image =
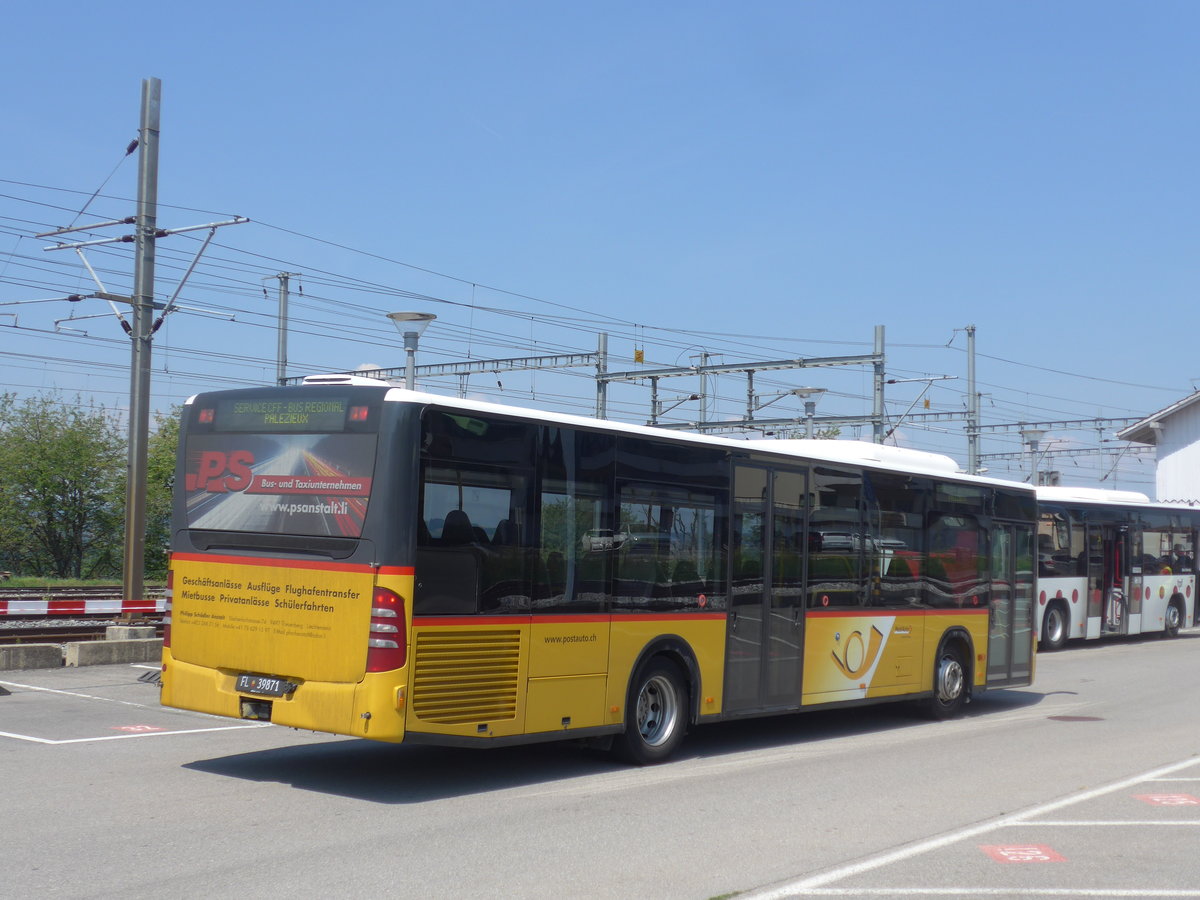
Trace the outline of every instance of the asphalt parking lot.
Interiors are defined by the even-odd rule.
[[[770,721],[756,723],[765,743],[757,749],[732,727],[697,734],[698,754],[653,769],[631,770],[549,747],[524,748],[445,761],[434,748],[396,748],[160,707],[153,663],[5,672],[0,680],[0,753],[5,772],[0,797],[19,829],[10,829],[0,851],[6,874],[0,896],[163,896],[158,843],[213,850],[207,842],[229,842],[224,851],[235,857],[261,833],[260,816],[281,823],[311,818],[302,842],[321,848],[320,809],[355,819],[361,831],[423,828],[423,822],[456,816],[453,832],[486,826],[479,804],[498,803],[532,828],[535,841],[607,814],[623,818],[645,801],[648,786],[679,798],[716,789],[726,777],[732,791],[766,803],[756,778],[778,771],[784,785],[814,763],[812,754],[827,741],[829,758],[860,769],[875,757],[901,759],[908,740],[923,741],[919,725],[891,732],[879,725],[850,738],[808,732],[797,744],[775,742]],[[810,866],[804,861],[804,829],[822,829],[835,807],[796,808],[795,861],[783,860],[783,870],[805,873],[790,879],[739,880],[745,898],[828,897],[953,897],[1200,898],[1200,715],[1180,697],[1159,711],[1135,707],[1144,722],[1166,723],[1163,741],[1145,734],[1156,764],[1144,763],[1133,742],[1111,751],[1105,777],[1078,788],[1040,788],[1004,814],[979,820],[968,796],[954,816],[931,816],[919,836],[895,841],[884,851],[859,854],[844,845],[828,865]],[[1073,688],[1044,692],[1035,706],[1015,701],[953,725],[946,733],[1012,756],[1002,743],[1026,726],[1079,735],[1073,748],[1096,750],[1089,728],[1116,724],[1117,715],[1098,708],[1085,694],[1096,672],[1109,671],[1118,657],[1130,664],[1165,658],[1164,647],[1189,667],[1195,632],[1175,645],[1127,644],[1057,655],[1040,662],[1042,683]],[[408,788],[379,781],[386,761],[421,773],[422,800],[398,819],[379,798],[404,795]],[[270,896],[251,889],[243,867],[207,891],[212,896]],[[154,823],[154,839],[130,849],[111,822]],[[538,887],[510,874],[504,877],[510,896],[542,896]],[[315,753],[322,761],[321,791],[303,789],[317,777],[304,768]],[[913,802],[929,788],[896,786],[895,803]],[[600,874],[580,896],[614,896]],[[189,885],[205,884],[206,870],[180,873]],[[820,789],[799,787],[796,796],[814,802]],[[132,877],[139,854],[144,857],[142,881]],[[706,899],[721,892],[663,894]],[[989,760],[979,758],[975,770],[987,778]],[[572,824],[549,824],[560,809]],[[69,865],[58,857],[63,847],[73,848]],[[733,809],[714,799],[711,804],[731,816]],[[543,827],[526,807],[548,818]],[[1158,752],[1169,742],[1174,760]],[[348,877],[334,866],[327,877]],[[439,865],[427,857],[434,880]],[[411,859],[406,877],[418,876]]]
[[[157,683],[137,680],[155,675],[160,670],[157,664],[142,664],[31,670],[1,673],[0,688],[7,693],[0,696],[0,739],[44,745],[84,744],[152,737],[159,739],[178,735],[269,727],[258,723],[242,723],[163,708],[158,701]]]
[[[942,834],[893,851],[749,895],[752,900],[781,900],[793,897],[1077,897],[1179,898],[1200,896],[1196,875],[1200,868],[1200,759],[1192,758],[990,821]]]

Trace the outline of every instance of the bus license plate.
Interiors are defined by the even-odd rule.
[[[261,695],[279,697],[285,696],[296,689],[297,684],[279,678],[249,674],[241,674],[237,676],[235,689],[239,692],[251,693]]]

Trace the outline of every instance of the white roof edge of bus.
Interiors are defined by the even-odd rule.
[[[770,451],[825,461],[860,464],[893,471],[925,473],[974,483],[1018,489],[1033,490],[1026,484],[966,474],[950,456],[859,441],[791,439],[787,440],[736,439],[589,417],[408,390],[382,380],[342,375],[338,381],[317,376],[308,384],[360,384],[390,387],[384,401],[425,403],[469,411],[528,418],[532,420],[597,428],[650,437],[682,437],[694,442],[733,449]]]
[[[1053,486],[1040,486],[1036,488],[1039,499],[1050,501],[1069,502],[1083,502],[1129,504],[1149,504],[1153,501],[1145,494],[1140,492],[1094,488]]]
[[[304,376],[303,385],[354,385],[395,387],[390,382],[380,379],[351,374],[319,374]]]
[[[873,464],[945,475],[962,475],[966,473],[952,457],[932,452],[855,440],[789,439],[779,440],[755,440],[745,442],[766,448],[787,448],[800,455],[839,462]]]

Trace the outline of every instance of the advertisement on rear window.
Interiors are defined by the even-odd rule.
[[[361,537],[371,489],[376,440],[373,434],[200,434],[189,437],[185,466],[188,527],[196,529],[348,537]]]

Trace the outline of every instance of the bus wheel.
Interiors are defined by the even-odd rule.
[[[1056,650],[1062,647],[1066,641],[1067,633],[1067,615],[1064,605],[1058,602],[1053,602],[1047,608],[1043,618],[1043,631],[1039,649],[1050,650]]]
[[[1177,637],[1181,629],[1183,617],[1180,604],[1173,599],[1168,605],[1165,612],[1165,620],[1164,635],[1169,638]]]
[[[963,661],[962,651],[957,643],[948,643],[942,647],[935,664],[933,686],[933,695],[928,704],[927,710],[934,719],[947,719],[956,715],[967,701],[968,694],[966,668]]]
[[[686,729],[687,693],[679,667],[664,658],[654,658],[640,670],[631,683],[627,702],[626,729],[614,741],[614,750],[618,756],[634,764],[643,765],[661,762],[672,754],[682,739]]]

